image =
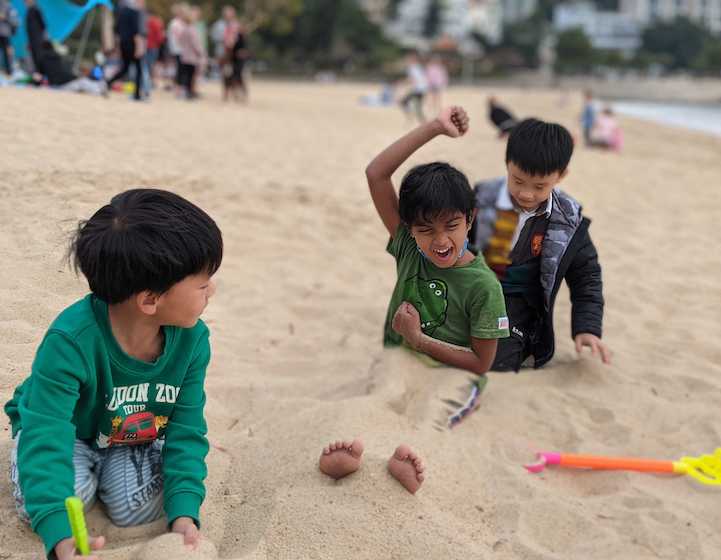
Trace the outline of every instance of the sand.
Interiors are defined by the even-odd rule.
[[[717,245],[721,139],[623,118],[628,144],[622,156],[578,149],[565,188],[584,203],[603,266],[606,298],[605,339],[615,353],[612,367],[575,354],[570,338],[567,289],[559,293],[556,318],[558,348],[554,361],[541,372],[525,371],[519,376],[492,374],[479,411],[452,432],[438,428],[448,398],[461,399],[469,375],[453,369],[428,369],[406,351],[381,348],[382,322],[395,277],[393,259],[384,252],[386,236],[370,202],[362,170],[374,154],[408,127],[397,110],[361,108],[355,99],[375,86],[256,83],[250,107],[223,107],[213,87],[201,103],[187,104],[161,94],[150,104],[133,104],[119,94],[109,100],[45,91],[0,89],[2,163],[0,174],[0,399],[4,402],[29,371],[36,347],[54,316],[88,289],[62,262],[67,232],[117,192],[138,185],[171,188],[204,207],[220,223],[227,253],[218,278],[219,291],[206,312],[214,353],[207,380],[210,439],[208,494],[202,510],[203,532],[221,558],[250,559],[420,558],[569,559],[718,558],[721,550],[718,515],[721,493],[685,480],[623,472],[603,473],[551,471],[534,477],[520,467],[539,449],[662,458],[710,452],[721,442],[721,346],[718,341],[721,253]],[[412,164],[437,158],[451,160],[475,180],[503,173],[503,147],[485,121],[485,90],[457,88],[448,98],[466,106],[472,118],[470,135],[461,140],[440,139],[418,153]],[[0,558],[27,559],[41,555],[40,540],[16,518],[8,481],[0,483]],[[105,559],[129,560],[166,528],[162,522],[131,529],[114,528],[98,508],[88,515],[91,531],[109,538]],[[361,435],[367,445],[361,470],[337,483],[320,474],[316,460],[328,440]],[[576,130],[581,96],[561,107],[558,95],[527,90],[494,91],[521,114],[557,119]],[[385,470],[387,459],[401,440],[410,444],[425,458],[427,481],[414,497],[401,488]],[[0,472],[7,473],[10,433],[0,433]]]

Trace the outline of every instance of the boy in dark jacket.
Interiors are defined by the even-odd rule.
[[[519,123],[510,134],[506,154],[507,176],[478,183],[475,188],[477,215],[469,236],[471,250],[483,253],[489,266],[497,275],[502,285],[511,331],[509,338],[499,340],[497,353],[491,369],[498,371],[517,371],[531,355],[535,369],[541,367],[552,358],[555,346],[553,323],[553,311],[556,296],[564,277],[569,287],[572,305],[572,336],[578,353],[586,346],[605,363],[610,363],[610,352],[602,341],[603,300],[601,270],[596,251],[589,234],[589,219],[581,215],[581,204],[555,187],[567,174],[567,169],[573,150],[573,139],[563,126],[534,119],[528,119]]]

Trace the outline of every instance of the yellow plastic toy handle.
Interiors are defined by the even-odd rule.
[[[90,554],[89,539],[84,514],[84,508],[82,500],[75,496],[65,499],[65,504],[73,536],[75,540],[75,548],[84,556]]]
[[[704,455],[700,457],[683,457],[679,462],[684,468],[684,473],[690,476],[702,484],[708,485],[721,486],[721,448],[717,448],[713,455]]]

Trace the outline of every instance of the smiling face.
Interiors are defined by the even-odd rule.
[[[416,244],[431,262],[439,268],[450,268],[456,264],[463,249],[471,224],[467,219],[466,215],[458,211],[448,211],[440,214],[429,222],[420,218],[410,226],[411,235],[415,238]]]
[[[523,171],[511,161],[507,163],[508,177],[508,187],[509,193],[515,204],[522,209],[527,211],[531,211],[546,203],[554,187],[558,185],[563,178],[567,175],[567,169],[562,172],[555,172],[549,175],[542,176],[536,175],[531,175]]]
[[[201,273],[189,276],[175,284],[158,298],[156,314],[160,324],[188,328],[192,328],[197,322],[215,291],[215,283],[207,273]]]

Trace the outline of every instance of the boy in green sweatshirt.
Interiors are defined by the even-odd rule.
[[[65,497],[79,495],[88,508],[97,499],[103,502],[111,520],[118,526],[138,525],[160,518],[165,512],[170,530],[183,535],[185,544],[195,547],[199,540],[199,509],[205,495],[207,441],[206,436],[204,378],[210,358],[209,333],[200,316],[214,292],[212,277],[222,262],[223,243],[220,229],[205,212],[176,194],[156,189],[133,189],[117,195],[78,228],[70,249],[75,265],[87,279],[92,293],[65,309],[50,326],[37,351],[30,374],[4,408],[11,421],[14,445],[11,455],[11,479],[18,512],[42,538],[48,557],[63,560],[75,558],[75,548],[64,506]],[[103,536],[91,540],[93,549],[103,548]]]

